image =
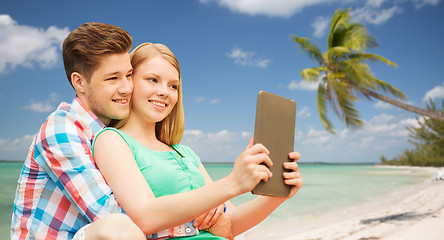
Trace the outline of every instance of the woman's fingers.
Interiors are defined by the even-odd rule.
[[[193,225],[194,227],[199,228],[201,225],[207,214],[202,214],[202,215],[198,217],[194,220]]]
[[[298,172],[284,172],[283,175],[284,179],[289,179],[300,178],[303,176]]]
[[[294,162],[295,161],[299,160],[300,156],[301,156],[300,153],[296,152],[293,152],[289,153],[289,157],[291,160],[292,158]]]
[[[284,180],[285,184],[290,185],[297,188],[298,189],[300,189],[303,184],[303,181],[302,177],[300,177],[296,178],[286,179]]]
[[[211,226],[216,223],[221,216],[223,212],[224,208],[224,204],[220,205],[215,209],[214,213],[210,218],[209,214],[204,221],[207,225],[208,226],[202,226],[202,229],[207,228]]]
[[[210,222],[214,215],[217,210],[217,208],[210,210],[206,215],[202,222],[198,227],[200,229],[204,229],[209,227],[212,225],[208,222]]]
[[[295,162],[284,162],[283,167],[288,170],[290,170],[294,172],[298,172],[299,171],[299,167],[297,163]]]
[[[211,210],[205,214],[203,214],[195,219],[193,225],[194,226],[200,229],[204,229],[209,227],[214,224],[215,224],[222,214],[224,209],[224,204],[218,206],[218,207]]]
[[[245,150],[249,149],[250,148],[254,145],[254,138],[250,138],[249,141],[249,142]]]

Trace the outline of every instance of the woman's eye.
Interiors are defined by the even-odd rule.
[[[171,85],[170,87],[175,90],[178,90],[178,87],[180,86],[176,85]]]
[[[132,77],[132,74],[129,74],[125,77],[129,79]]]
[[[147,80],[154,83],[157,83],[157,79],[153,78],[148,78]]]
[[[106,80],[117,80],[117,77],[109,77],[111,78],[107,78]]]

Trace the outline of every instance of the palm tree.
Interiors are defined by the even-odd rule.
[[[362,127],[363,123],[360,118],[358,110],[355,107],[354,102],[360,99],[359,96],[364,96],[368,99],[375,98],[404,109],[424,116],[444,121],[444,115],[438,113],[415,107],[398,100],[397,99],[405,100],[406,96],[400,90],[377,78],[373,74],[369,66],[365,63],[366,61],[381,62],[393,67],[397,66],[395,63],[379,55],[370,53],[364,51],[368,48],[373,48],[379,46],[373,37],[369,35],[365,27],[360,23],[351,21],[350,9],[346,10],[337,9],[332,19],[330,31],[327,44],[329,49],[321,55],[319,47],[308,38],[303,38],[293,35],[293,40],[298,43],[301,51],[307,53],[309,57],[317,62],[319,66],[305,69],[301,71],[302,79],[311,82],[319,83],[317,94],[317,105],[319,114],[323,124],[327,131],[334,133],[333,126],[327,116],[327,104],[330,103],[336,114],[345,122],[347,127],[354,128]],[[385,96],[379,93],[381,91],[393,95],[396,99]]]

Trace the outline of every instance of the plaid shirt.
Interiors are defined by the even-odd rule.
[[[103,123],[76,98],[71,105],[62,102],[55,112],[50,115],[37,134],[32,143],[19,179],[14,205],[11,228],[11,239],[71,239],[81,227],[109,213],[122,211],[115,199],[111,190],[96,167],[92,154],[91,145],[94,135],[104,127]]]

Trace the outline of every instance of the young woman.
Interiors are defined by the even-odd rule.
[[[205,229],[189,239],[221,239],[218,234],[228,238],[232,237],[217,232],[213,226],[218,224],[219,217],[228,214],[232,227],[232,234],[235,236],[258,224],[287,199],[295,195],[302,185],[303,181],[296,162],[301,156],[297,153],[289,153],[289,157],[295,161],[283,165],[292,172],[283,173],[286,183],[293,186],[290,195],[286,198],[281,198],[261,196],[236,208],[228,200],[243,193],[250,191],[262,180],[267,181],[271,174],[267,167],[261,164],[272,165],[268,150],[261,144],[253,145],[252,140],[236,160],[232,172],[226,177],[213,182],[196,154],[189,148],[179,144],[184,130],[184,117],[182,101],[182,83],[178,61],[172,52],[162,44],[145,43],[134,49],[130,55],[133,68],[133,78],[134,88],[132,96],[132,108],[129,116],[124,122],[117,125],[120,129],[106,128],[96,137],[94,144],[94,156],[96,163],[112,190],[117,200],[128,215],[147,235],[154,234],[154,238],[158,237],[155,233],[164,230],[172,236],[195,235],[189,225],[180,225],[193,221],[196,228]]]

